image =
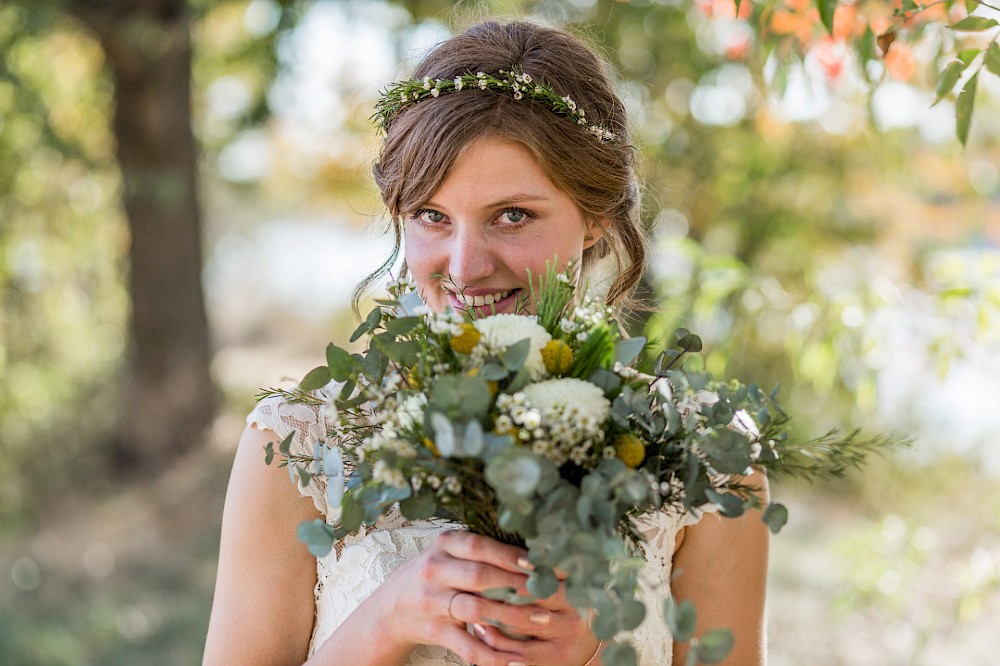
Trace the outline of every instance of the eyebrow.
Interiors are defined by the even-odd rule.
[[[531,193],[518,193],[485,205],[484,204],[483,209],[495,209],[522,203],[528,203],[549,202],[550,198],[541,194]],[[444,208],[430,200],[425,206],[432,208]]]

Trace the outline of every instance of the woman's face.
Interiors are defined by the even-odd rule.
[[[570,259],[578,262],[584,249],[594,244],[600,236],[600,227],[594,223],[589,230],[575,202],[548,179],[531,153],[519,143],[484,137],[471,144],[457,160],[438,190],[419,209],[405,212],[405,259],[427,306],[438,313],[450,306],[460,311],[474,307],[478,314],[513,313],[519,296],[528,299],[528,310],[533,312],[530,296],[528,270],[536,282],[546,271],[546,262],[557,258],[557,266],[562,270]]]

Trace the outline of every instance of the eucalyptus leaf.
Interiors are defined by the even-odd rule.
[[[677,604],[671,595],[663,601],[663,616],[667,626],[675,640],[683,643],[689,641],[693,637],[697,619],[697,613],[693,604],[689,599]]]
[[[331,378],[330,369],[326,366],[318,366],[308,372],[299,384],[299,388],[305,391],[311,391],[320,389],[330,382]]]
[[[551,568],[545,567],[538,567],[529,575],[526,586],[527,591],[532,595],[538,599],[544,599],[550,597],[558,590],[559,582]]]
[[[506,378],[510,374],[505,368],[498,364],[494,363],[486,363],[481,368],[478,376],[488,381],[498,381]]]
[[[380,324],[382,317],[382,308],[376,307],[367,315],[365,323],[366,323],[370,332],[374,332]]]
[[[715,664],[720,662],[725,659],[732,649],[734,642],[734,638],[733,634],[729,629],[723,628],[717,628],[709,631],[699,637],[696,649],[697,655],[697,659],[701,662],[707,664]]]
[[[506,349],[501,357],[504,367],[511,371],[519,370],[524,364],[527,358],[531,348],[531,343],[530,339],[525,339],[513,344]]]
[[[303,522],[298,526],[297,535],[299,541],[307,545],[310,553],[316,557],[324,557],[329,553],[335,540],[335,532],[333,528],[322,520],[317,519]]]
[[[385,327],[387,331],[396,336],[401,336],[409,334],[423,322],[423,318],[416,316],[405,317],[392,319],[387,320]]]
[[[355,363],[350,353],[343,349],[331,343],[327,346],[326,353],[326,357],[329,368],[329,377],[339,382],[343,382],[348,380],[355,369]]]
[[[369,349],[362,364],[362,368],[366,375],[376,384],[381,383],[388,368],[390,358],[384,353],[377,349]]]
[[[788,510],[784,505],[771,502],[762,514],[762,519],[768,527],[772,534],[778,534],[788,520]]]
[[[634,599],[623,599],[619,607],[619,624],[624,630],[629,631],[639,626],[645,617],[646,613],[646,609],[643,603]]]
[[[465,426],[462,442],[462,453],[467,456],[479,456],[484,447],[484,435],[482,427],[480,423],[477,419],[472,419]]]
[[[637,662],[637,656],[633,647],[628,643],[607,642],[601,652],[601,660],[599,663],[603,666],[636,666]]]
[[[455,455],[456,449],[456,440],[454,428],[449,418],[443,413],[436,411],[430,414],[430,421],[435,434],[434,440],[435,446],[442,457],[451,457]]]
[[[752,461],[749,442],[744,436],[724,428],[713,431],[702,440],[700,445],[703,452],[708,455],[714,468],[719,472],[725,474],[743,474]]]
[[[290,447],[296,433],[296,431],[292,431],[284,438],[283,438],[279,446],[279,450],[282,455],[288,456],[290,452]]]
[[[721,493],[710,488],[705,491],[706,496],[719,508],[719,512],[725,517],[734,518],[743,515],[744,511],[744,507],[743,500],[736,495],[731,493]]]
[[[647,341],[645,337],[636,337],[619,341],[615,346],[615,361],[625,366],[632,364],[638,357],[645,347]]]
[[[265,464],[269,466],[272,462],[274,457],[274,447],[273,443],[269,443],[264,447],[265,453]]]

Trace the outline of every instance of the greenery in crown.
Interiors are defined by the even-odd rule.
[[[835,477],[862,463],[867,454],[895,441],[890,438],[824,437],[806,442],[792,443],[785,428],[788,418],[772,393],[684,368],[685,355],[701,351],[701,339],[682,328],[646,375],[632,366],[647,345],[644,338],[623,338],[609,308],[587,298],[577,299],[572,265],[563,273],[550,268],[532,295],[536,315],[498,314],[476,317],[475,311],[430,313],[408,280],[395,281],[351,338],[368,340],[364,354],[353,354],[331,343],[326,350],[327,364],[311,370],[294,391],[270,389],[262,393],[316,406],[332,428],[314,442],[312,457],[290,454],[291,437],[265,448],[269,465],[277,453],[293,478],[323,484],[334,523],[304,522],[298,534],[316,556],[328,554],[334,542],[398,508],[407,520],[443,518],[502,541],[526,546],[533,568],[527,582],[528,597],[509,589],[492,590],[492,597],[519,604],[552,595],[559,585],[554,570],[565,573],[566,598],[582,612],[593,611],[592,632],[606,643],[601,657],[607,665],[636,664],[636,653],[626,637],[650,613],[661,612],[675,640],[692,642],[691,663],[720,661],[732,647],[732,632],[720,627],[693,639],[697,613],[689,601],[677,604],[666,592],[659,609],[649,609],[635,596],[644,542],[635,520],[649,510],[698,514],[710,505],[729,518],[754,509],[775,534],[787,522],[787,509],[775,502],[763,507],[744,478],[755,468],[809,478]]]

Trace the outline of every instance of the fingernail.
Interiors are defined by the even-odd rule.
[[[486,634],[485,628],[481,625],[477,623],[473,623],[473,627],[475,634],[481,638],[484,638]]]
[[[530,562],[526,556],[522,556],[517,559],[517,565],[521,568],[530,571],[534,571],[534,565]]]
[[[550,614],[548,611],[540,610],[536,610],[531,613],[529,619],[532,624],[539,625],[547,625],[550,620]]]

